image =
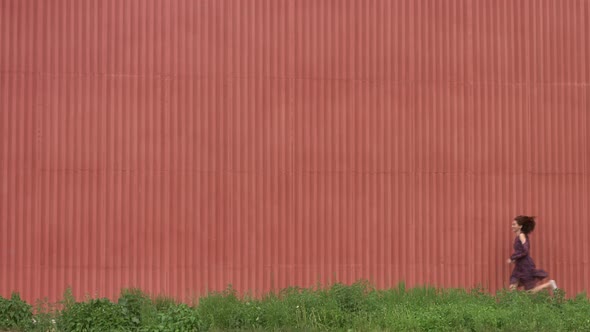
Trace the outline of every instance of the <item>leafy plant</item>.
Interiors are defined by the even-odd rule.
[[[33,322],[31,306],[21,299],[19,293],[12,292],[10,300],[0,297],[0,330],[22,330],[31,329]]]
[[[130,322],[133,317],[126,316],[122,306],[111,302],[105,298],[94,299],[84,302],[75,303],[66,307],[61,313],[57,326],[60,331],[131,331],[133,326]]]
[[[157,319],[157,308],[149,297],[139,289],[123,289],[117,303],[120,307],[130,326],[136,329],[142,326],[151,326]]]

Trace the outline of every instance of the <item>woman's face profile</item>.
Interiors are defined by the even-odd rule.
[[[521,230],[522,226],[517,223],[516,220],[513,220],[512,223],[512,231],[515,233],[519,232]]]

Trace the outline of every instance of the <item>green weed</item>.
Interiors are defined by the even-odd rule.
[[[190,306],[166,297],[153,298],[137,289],[124,289],[115,303],[107,299],[88,299],[82,302],[76,302],[69,288],[64,294],[63,300],[55,304],[39,301],[34,309],[14,293],[10,299],[0,298],[0,330],[23,331],[130,331],[150,332],[171,331],[235,331],[239,330],[306,331],[365,331],[369,330],[396,331],[590,331],[590,303],[585,292],[569,299],[563,292],[531,294],[523,292],[500,291],[492,295],[481,288],[466,289],[442,289],[428,286],[408,288],[402,283],[392,289],[380,290],[363,280],[350,285],[339,283],[324,287],[320,286],[309,288],[290,287],[277,292],[271,292],[259,298],[248,296],[239,296],[236,290],[230,286],[222,292],[213,292],[199,299],[198,305]]]

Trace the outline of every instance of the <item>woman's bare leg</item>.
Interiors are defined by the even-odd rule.
[[[536,293],[544,289],[553,289],[553,290],[557,289],[557,286],[555,281],[553,280],[549,280],[549,281],[538,286],[528,291],[531,293]]]

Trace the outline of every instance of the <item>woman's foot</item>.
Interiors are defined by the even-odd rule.
[[[556,283],[555,280],[551,280],[549,281],[551,288],[552,286],[553,291],[554,290],[558,288]]]

